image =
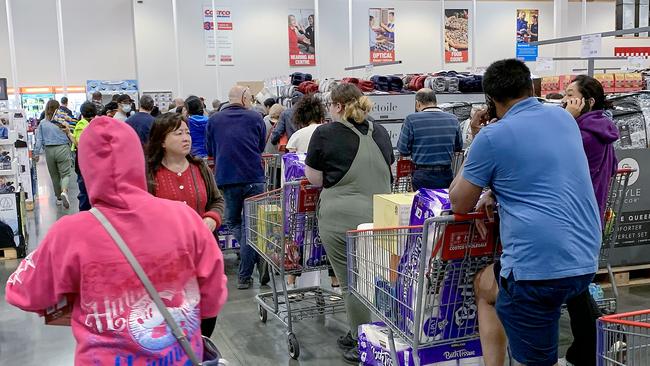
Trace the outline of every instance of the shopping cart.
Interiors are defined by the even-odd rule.
[[[455,152],[452,159],[452,171],[454,178],[458,174],[460,170],[463,165],[465,157],[465,151],[458,151],[460,152]]]
[[[412,182],[412,174],[415,168],[414,164],[409,157],[400,156],[398,152],[396,155],[396,168],[394,173],[394,177],[393,184],[391,188],[392,193],[405,193],[413,191]]]
[[[412,348],[413,363],[420,365],[419,349],[433,345],[445,345],[478,338],[478,325],[473,280],[478,272],[499,257],[500,249],[497,222],[488,222],[485,213],[464,215],[445,215],[429,219],[421,226],[350,231],[347,235],[348,253],[348,283],[351,293],[369,308],[387,326],[390,352],[394,365],[398,365],[394,337],[394,333]],[[486,237],[482,238],[475,226],[475,220],[482,220],[489,229]]]
[[[270,191],[279,188],[279,175],[281,159],[281,154],[262,154],[262,163],[264,168],[265,176],[265,191]]]
[[[650,365],[650,309],[641,311],[612,315],[601,317],[598,321],[597,346],[597,366],[645,366]]]
[[[290,356],[296,360],[300,355],[299,343],[293,331],[293,322],[304,319],[336,314],[345,311],[342,297],[334,292],[318,287],[311,287],[287,290],[285,275],[319,271],[330,268],[319,236],[316,215],[316,206],[320,193],[320,188],[308,185],[306,181],[300,182],[288,182],[281,188],[245,200],[245,222],[247,243],[268,263],[272,291],[258,294],[255,299],[259,304],[259,318],[266,323],[269,311],[287,327],[288,347]],[[279,289],[275,281],[275,275],[279,273]]]
[[[609,260],[609,256],[611,249],[615,246],[616,242],[625,195],[629,183],[630,177],[637,170],[628,168],[618,169],[616,175],[612,178],[606,205],[602,237],[602,244],[599,257],[599,268],[607,270],[608,275],[612,288],[612,297],[595,300],[604,314],[612,314],[617,311],[618,295],[618,290],[613,272]]]

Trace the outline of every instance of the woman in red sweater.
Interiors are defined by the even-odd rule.
[[[216,184],[214,176],[204,161],[190,155],[192,142],[188,126],[184,117],[177,113],[167,113],[156,119],[151,128],[147,160],[147,176],[149,192],[157,197],[183,202],[192,208],[202,217],[204,222],[213,233],[221,226],[224,209],[224,200]]]

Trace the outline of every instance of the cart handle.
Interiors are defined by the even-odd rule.
[[[617,169],[616,174],[618,174],[633,173],[637,171],[637,170],[633,168],[620,168],[622,169]]]
[[[453,220],[458,222],[461,221],[468,221],[486,219],[488,218],[487,213],[488,212],[471,212],[473,213],[463,214],[457,214],[455,213],[451,216],[453,216]],[[496,217],[496,211],[494,216]]]

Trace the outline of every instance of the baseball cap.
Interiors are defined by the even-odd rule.
[[[117,103],[124,103],[126,102],[131,103],[132,101],[132,100],[129,95],[125,94],[121,94],[117,99]]]

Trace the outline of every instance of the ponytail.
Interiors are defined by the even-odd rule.
[[[360,98],[345,104],[345,110],[343,116],[344,119],[350,122],[354,122],[358,124],[362,123],[366,118],[370,112],[373,106],[371,100],[366,96],[361,96]]]

